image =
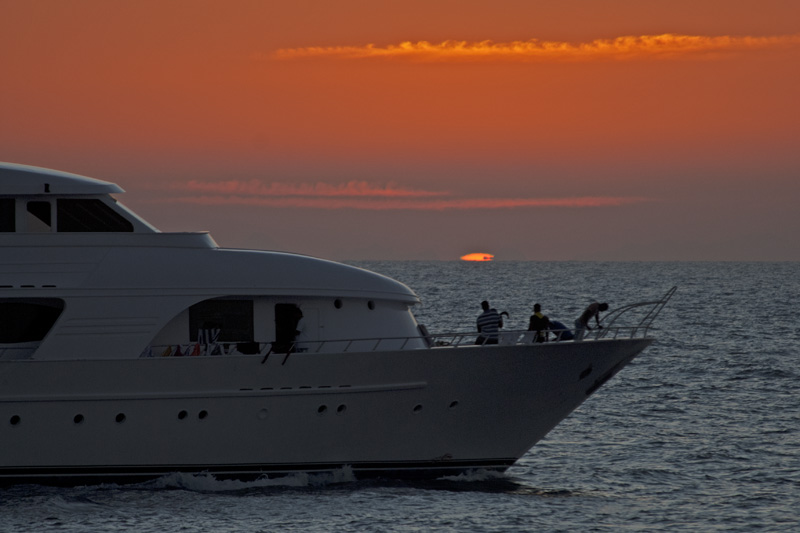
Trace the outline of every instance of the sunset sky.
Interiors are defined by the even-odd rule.
[[[163,231],[208,230],[221,246],[285,250],[335,259],[456,259],[470,252],[491,253],[496,260],[800,260],[800,3],[796,0],[464,0],[214,1],[0,0],[0,160],[68,171],[118,183],[127,191],[118,199]]]

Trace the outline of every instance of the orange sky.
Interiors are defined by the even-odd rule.
[[[800,193],[800,1],[679,0],[419,1],[106,1],[0,1],[0,160],[70,171],[117,182],[129,192],[119,198],[162,230],[209,230],[221,245],[289,250],[337,259],[455,259],[474,250],[495,254],[495,259],[746,260],[800,260],[798,203]]]

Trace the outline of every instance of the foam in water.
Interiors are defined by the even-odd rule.
[[[482,482],[496,480],[506,480],[510,479],[505,473],[492,470],[477,469],[479,470],[472,470],[460,473],[456,475],[448,476],[443,476],[437,479],[442,481],[465,482]]]
[[[355,482],[356,479],[350,467],[346,466],[331,472],[313,473],[301,472],[278,477],[270,477],[266,475],[253,481],[244,481],[232,479],[217,479],[213,474],[191,474],[177,472],[163,476],[153,481],[143,484],[149,488],[162,489],[182,489],[200,492],[213,492],[236,491],[258,488],[273,487],[320,487],[335,484]]]

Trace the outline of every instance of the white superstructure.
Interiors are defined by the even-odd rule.
[[[418,325],[411,310],[419,298],[405,285],[375,273],[329,261],[287,253],[221,249],[207,233],[161,233],[110,196],[123,191],[117,185],[72,174],[0,162],[0,480],[142,479],[173,471],[210,472],[224,477],[327,470],[349,465],[355,472],[430,475],[473,468],[505,469],[652,341],[640,335],[576,342],[534,344],[518,342],[489,347],[442,343]]]

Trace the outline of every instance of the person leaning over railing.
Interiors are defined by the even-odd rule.
[[[584,339],[585,330],[589,330],[593,329],[589,325],[590,319],[595,318],[597,328],[601,328],[599,314],[601,312],[605,312],[609,307],[607,303],[602,303],[594,302],[589,305],[575,322],[575,340],[579,341]]]

